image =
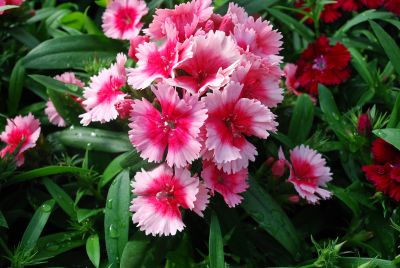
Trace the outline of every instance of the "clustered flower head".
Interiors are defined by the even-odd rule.
[[[400,201],[400,151],[392,145],[388,143],[384,140],[378,137],[372,144],[371,150],[372,154],[373,164],[363,166],[362,169],[367,177],[374,185],[377,190],[384,193],[388,195],[393,199],[398,202]]]
[[[151,171],[142,171],[137,173],[132,184],[135,197],[132,202],[133,222],[148,234],[157,235],[172,235],[184,228],[181,213],[182,209],[190,210],[201,216],[209,201],[209,196],[220,193],[230,208],[238,205],[243,198],[241,194],[248,188],[248,165],[258,154],[256,147],[250,141],[250,137],[265,139],[277,129],[276,117],[270,109],[282,101],[284,92],[280,87],[280,77],[284,74],[279,66],[282,59],[278,54],[282,46],[281,36],[268,21],[248,15],[243,8],[231,3],[225,15],[214,14],[211,0],[195,0],[178,5],[173,9],[157,9],[149,27],[143,30],[140,20],[147,12],[147,8],[142,0],[115,0],[110,2],[103,16],[103,29],[106,35],[113,38],[130,40],[129,56],[136,62],[135,68],[125,68],[126,58],[123,54],[118,55],[116,63],[91,78],[88,86],[84,88],[84,99],[82,103],[87,112],[80,116],[84,125],[94,122],[106,123],[119,117],[129,119],[129,139],[142,158],[161,165]],[[190,165],[197,159],[203,166],[200,174],[190,174]],[[136,90],[134,99],[130,97],[129,89]]]
[[[333,2],[325,4],[320,15],[320,19],[325,23],[332,23],[336,21],[342,17],[346,12],[352,12],[360,10],[362,8],[372,9],[376,9],[382,7],[392,12],[397,15],[400,15],[400,0],[337,0]],[[302,0],[298,0],[294,2],[294,6],[301,9],[306,12],[310,12],[313,7],[306,4],[306,1]],[[313,19],[308,17],[306,22],[310,24],[313,23]],[[304,15],[300,15],[301,18]]]

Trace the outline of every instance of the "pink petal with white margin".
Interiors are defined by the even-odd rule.
[[[201,217],[204,217],[203,212],[206,208],[210,201],[209,202],[209,197],[208,190],[205,185],[204,183],[199,183],[199,191],[196,196],[196,201],[195,199],[193,211]]]
[[[201,95],[205,93],[207,89],[218,90],[230,81],[230,76],[240,61],[241,57],[238,49],[234,41],[230,36],[226,36],[224,32],[220,31],[210,32],[207,35],[195,36],[192,41],[193,46],[192,47],[193,57],[177,65],[177,70],[183,71],[186,75],[180,75],[170,80],[169,84],[184,88],[194,95],[198,93]]]
[[[191,2],[185,3],[175,6],[175,9],[157,9],[153,18],[153,20],[148,29],[143,30],[153,39],[158,40],[164,39],[166,36],[166,22],[169,21],[176,29],[178,33],[178,40],[182,42],[194,34],[197,29],[210,18],[213,12],[213,8],[211,5],[211,0],[192,0]]]
[[[249,186],[247,183],[248,173],[247,169],[243,169],[236,173],[230,174],[225,173],[217,168],[212,162],[203,161],[203,170],[201,175],[205,182],[207,188],[211,189],[212,195],[216,191],[222,195],[225,201],[229,207],[234,207],[242,202],[243,197],[238,194],[245,192]]]
[[[309,203],[316,204],[321,198],[326,199],[332,196],[330,192],[319,187],[326,187],[326,183],[333,179],[329,167],[326,166],[326,160],[316,151],[307,146],[301,145],[296,147],[291,151],[290,158],[291,161],[289,182],[291,182],[301,197],[306,199]]]
[[[185,96],[184,99],[180,99],[175,89],[165,84],[159,84],[158,89],[152,88],[155,95],[161,106],[161,113],[152,106],[147,100],[135,101],[132,112],[129,136],[132,143],[141,154],[142,157],[151,161],[160,162],[165,151],[168,145],[168,150],[166,158],[167,162],[170,166],[175,165],[179,167],[183,167],[199,157],[201,145],[197,138],[207,116],[204,102],[199,101],[195,96],[190,97]]]
[[[85,87],[83,95],[85,99],[83,104],[87,112],[78,117],[82,118],[81,122],[85,127],[91,122],[99,122],[103,123],[108,122],[118,117],[118,112],[115,107],[116,104],[124,99],[126,95],[120,90],[122,86],[124,86],[126,82],[126,75],[125,70],[126,56],[121,53],[117,55],[116,63],[111,66],[110,68],[102,70],[98,75],[92,77],[88,87]]]
[[[133,199],[130,209],[133,213],[132,219],[146,234],[159,235],[175,235],[177,231],[182,231],[184,227],[179,208],[193,209],[198,191],[199,180],[190,176],[190,172],[186,169],[176,169],[174,175],[172,169],[165,165],[161,165],[150,172],[143,171],[137,173],[132,184],[133,192],[137,197]]]
[[[136,37],[139,33],[143,25],[144,24],[140,23],[141,18],[147,14],[148,10],[145,2],[141,0],[112,0],[110,4],[107,7],[104,13],[102,18],[103,22],[102,27],[104,32],[106,36],[111,38],[128,40]]]
[[[268,107],[276,107],[283,99],[283,91],[280,87],[280,75],[276,77],[276,71],[270,72],[270,69],[259,59],[252,59],[244,61],[236,70],[232,75],[232,81],[238,82],[243,84],[243,88],[241,97],[246,98],[252,99],[256,99]],[[279,69],[279,66],[276,67]]]
[[[245,153],[240,150],[247,148],[251,148],[245,144],[249,142],[245,138],[245,136],[255,136],[266,139],[269,135],[267,131],[275,131],[277,124],[274,120],[276,116],[271,113],[269,109],[258,101],[244,98],[238,99],[242,91],[242,85],[232,81],[222,92],[218,91],[207,94],[205,100],[209,116],[206,122],[207,135],[206,146],[209,150],[214,150],[215,163],[225,163],[242,158],[242,154],[247,156],[250,160],[250,151]]]
[[[154,43],[148,42],[138,45],[136,56],[138,58],[137,67],[128,69],[128,84],[137,89],[143,89],[147,87],[155,80],[173,78],[175,68],[181,63],[192,57],[191,45],[189,40],[181,44],[177,40],[177,30],[167,23],[166,27],[168,39],[163,46],[159,47]]]

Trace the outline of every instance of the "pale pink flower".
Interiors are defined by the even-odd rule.
[[[65,121],[57,111],[52,101],[50,100],[49,99],[46,103],[46,107],[44,111],[48,118],[50,123],[59,127],[64,127],[66,126],[66,122]]]
[[[136,37],[139,33],[143,25],[140,21],[142,17],[146,15],[148,11],[147,7],[145,2],[141,0],[112,0],[110,4],[107,7],[104,13],[102,18],[103,22],[102,27],[104,32],[106,36],[111,38],[128,40]]]
[[[185,42],[182,44],[178,42],[176,30],[167,24],[168,39],[161,47],[157,47],[156,43],[146,42],[138,46],[136,56],[138,58],[137,67],[133,69],[132,68],[128,69],[128,84],[137,89],[143,89],[149,86],[155,79],[166,79],[174,77],[174,71],[177,65],[188,59],[192,56],[191,46],[189,41]]]
[[[232,17],[228,14],[222,16],[218,14],[212,14],[212,15],[208,21],[207,21],[203,27],[203,29],[206,33],[210,31],[217,31],[217,30],[225,32],[226,35],[230,35],[233,31],[234,27],[234,22],[233,24]]]
[[[228,10],[226,14],[227,15],[231,17],[233,24],[237,25],[238,24],[243,24],[247,22],[249,16],[248,15],[246,11],[241,7],[234,3],[229,3]]]
[[[239,47],[241,47],[244,52],[250,52],[262,58],[272,56],[278,53],[281,49],[282,41],[282,35],[277,31],[273,29],[271,24],[267,21],[259,17],[256,21],[253,16],[248,16],[243,10],[242,8],[235,7],[232,5],[229,12],[232,13],[234,23],[236,20],[235,27],[233,33],[233,37],[237,43]]]
[[[67,84],[72,84],[76,85],[80,87],[84,87],[86,85],[81,80],[77,78],[73,72],[65,72],[60,75],[56,75],[54,78],[54,79]]]
[[[198,190],[199,188],[198,194],[197,192],[195,203],[194,201],[194,206],[193,211],[201,217],[204,217],[203,212],[206,208],[210,201],[209,202],[209,197],[208,190],[205,185],[204,183],[199,183]]]
[[[179,64],[176,69],[183,71],[184,74],[181,75],[172,80],[172,84],[186,89],[193,94],[199,93],[200,95],[206,92],[207,89],[218,90],[230,81],[230,76],[240,62],[241,56],[239,51],[235,43],[231,37],[225,35],[223,31],[207,32],[207,35],[193,37],[193,45],[192,49],[193,53],[193,57]]]
[[[234,207],[242,202],[243,197],[238,194],[245,192],[249,186],[247,182],[248,174],[247,169],[243,169],[235,173],[228,174],[217,168],[213,162],[203,161],[203,170],[201,175],[205,182],[206,187],[210,189],[213,195],[215,191],[221,194],[229,207]]]
[[[1,159],[3,158],[8,154],[13,154],[18,147],[20,149],[16,153],[16,162],[19,167],[24,163],[24,157],[23,152],[31,148],[35,147],[41,131],[40,125],[40,121],[34,118],[34,116],[30,113],[26,116],[17,116],[13,119],[7,119],[7,124],[5,129],[0,135],[0,140],[7,144],[0,152]]]
[[[5,6],[6,5],[6,1],[4,0],[0,0],[0,7]],[[0,15],[2,15],[4,12],[5,11],[0,11]]]
[[[110,68],[102,70],[98,75],[91,77],[89,86],[84,88],[84,92],[83,95],[85,99],[83,103],[87,112],[79,116],[82,118],[81,123],[86,126],[91,122],[99,122],[104,123],[117,118],[118,112],[115,107],[116,104],[124,99],[126,95],[120,90],[126,83],[125,64],[127,59],[124,54],[120,53],[117,57],[116,63],[111,66]]]
[[[216,91],[207,94],[205,98],[206,106],[208,110],[208,118],[206,122],[207,135],[206,146],[209,150],[213,150],[215,162],[222,164],[238,159],[245,158],[253,160],[256,153],[255,147],[244,137],[249,136],[254,136],[265,139],[269,136],[268,131],[276,131],[277,124],[274,120],[275,116],[269,109],[257,100],[244,98],[240,98],[242,87],[239,83],[231,82],[222,91]],[[246,166],[248,162],[246,159]]]
[[[144,32],[154,39],[157,40],[163,39],[167,36],[166,23],[171,23],[178,33],[178,39],[182,42],[191,36],[209,19],[213,12],[213,8],[211,5],[211,0],[192,0],[191,2],[185,3],[175,6],[175,9],[157,9],[153,20],[148,29],[145,29]]]
[[[48,116],[49,122],[60,127],[65,127],[66,123],[64,119],[58,113],[54,105],[50,99],[46,104],[45,113]],[[72,72],[66,72],[58,76],[57,74],[54,78],[54,79],[67,84],[72,84],[76,85],[80,87],[84,87],[86,85],[80,79],[76,78],[75,74]]]
[[[327,199],[331,197],[331,192],[320,187],[326,187],[327,182],[332,181],[332,175],[329,167],[326,166],[326,161],[321,154],[305,145],[300,145],[291,150],[290,155],[290,163],[288,163],[290,170],[290,175],[288,181],[292,183],[301,197],[306,199],[310,203],[315,204],[321,199]]]
[[[297,65],[295,64],[289,63],[285,65],[284,70],[285,75],[286,79],[285,84],[287,89],[297,95],[302,94],[296,89],[299,87],[299,83],[295,76],[297,71]]]
[[[252,99],[256,99],[265,105],[269,107],[276,107],[278,103],[282,102],[283,98],[283,91],[280,87],[280,71],[279,66],[272,67],[268,68],[267,64],[263,63],[261,59],[253,59],[251,60],[246,60],[242,65],[238,67],[232,75],[232,81],[238,82],[242,84],[243,88],[241,97]],[[274,68],[279,68],[277,70]],[[270,70],[273,68],[274,70]]]
[[[132,183],[133,193],[136,197],[132,201],[130,209],[133,213],[132,220],[139,228],[147,234],[158,235],[175,235],[177,231],[182,231],[185,226],[182,220],[180,208],[193,210],[195,206],[194,204],[198,191],[199,179],[191,177],[190,172],[186,169],[176,168],[174,172],[168,165],[161,165],[153,170],[148,172],[143,170],[136,174]]]
[[[198,158],[200,153],[201,145],[197,139],[199,135],[200,129],[207,117],[207,111],[203,102],[198,100],[197,96],[190,96],[186,95],[184,99],[180,99],[176,90],[165,84],[159,84],[157,89],[153,87],[152,90],[161,106],[161,112],[154,108],[152,104],[145,99],[134,101],[131,117],[129,136],[132,143],[141,154],[142,158],[147,159],[152,162],[158,162],[162,161],[164,153],[167,148],[166,160],[169,166],[175,165],[182,167]]]

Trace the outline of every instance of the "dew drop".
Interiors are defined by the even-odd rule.
[[[51,206],[46,204],[44,204],[41,206],[41,210],[44,212],[50,212],[51,210]]]
[[[91,132],[90,134],[92,137],[96,137],[96,133],[95,132]]]
[[[118,238],[120,234],[119,233],[118,227],[117,227],[113,224],[112,223],[109,227],[109,233],[111,238]]]
[[[107,204],[106,205],[108,209],[112,209],[112,207],[113,199],[109,199],[108,201],[107,199]]]
[[[46,244],[46,249],[50,251],[56,251],[60,248],[59,244],[55,244],[55,243],[50,242]]]

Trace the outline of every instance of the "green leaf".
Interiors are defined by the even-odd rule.
[[[268,8],[270,9],[267,9],[269,13],[282,23],[288,26],[291,30],[295,31],[305,38],[306,40],[311,41],[314,39],[314,33],[307,27],[306,26],[290,16],[286,15],[285,13],[281,12],[276,9],[272,8]]]
[[[12,9],[19,8],[19,6],[17,5],[3,5],[5,6],[0,6],[0,11],[4,11]]]
[[[211,216],[210,232],[209,237],[209,251],[210,267],[212,268],[216,268],[225,267],[224,260],[223,240],[222,236],[219,222],[218,218],[215,213],[214,211]]]
[[[104,186],[109,182],[119,173],[124,169],[121,165],[121,162],[125,160],[127,156],[131,156],[131,152],[125,152],[112,160],[108,166],[106,168],[103,173],[99,183],[99,187],[103,187]]]
[[[21,96],[24,84],[25,69],[23,65],[21,60],[19,60],[15,65],[12,71],[9,84],[8,93],[8,111],[11,115],[16,113],[18,109]]]
[[[294,143],[299,144],[303,143],[308,137],[312,126],[314,115],[314,105],[310,97],[306,94],[301,94],[297,99],[290,122],[288,134],[289,137]]]
[[[74,202],[70,196],[60,187],[55,183],[49,179],[44,177],[43,182],[43,183],[51,195],[57,203],[64,211],[67,215],[69,215],[72,219],[76,219],[76,214],[75,209]]]
[[[393,15],[393,14],[389,12],[384,12],[373,10],[367,10],[355,16],[351,19],[347,21],[344,25],[337,30],[333,36],[335,38],[337,38],[345,33],[350,29],[355,26],[359,24],[370,20],[381,19],[386,19],[394,16]]]
[[[373,86],[375,82],[373,77],[368,68],[368,64],[367,63],[359,51],[351,47],[347,48],[351,54],[351,61],[353,66],[357,71],[363,79],[369,86]]]
[[[383,139],[394,146],[399,150],[400,150],[400,128],[395,128],[397,129],[391,128],[388,128],[384,129],[378,129],[373,131],[374,134]]]
[[[44,167],[28,171],[21,173],[13,177],[12,181],[10,181],[10,184],[19,183],[17,182],[22,182],[33,179],[38,178],[54,175],[66,173],[77,173],[86,174],[90,172],[90,170],[84,169],[78,167],[58,166],[48,166]]]
[[[337,261],[338,261],[337,266],[340,267],[360,267],[358,268],[365,267],[370,267],[389,268],[395,268],[396,266],[392,261],[379,259],[377,258],[370,258],[350,257],[339,257]]]
[[[333,96],[329,89],[324,86],[320,84],[319,85],[319,99],[320,105],[322,112],[328,116],[337,120],[339,120],[340,116],[340,113],[337,107]]]
[[[27,47],[31,49],[37,46],[40,42],[36,37],[31,34],[22,27],[15,27],[10,30],[10,34],[16,39],[26,46]]]
[[[29,251],[35,247],[37,242],[50,215],[52,211],[55,204],[55,201],[52,199],[45,202],[37,209],[29,223],[22,237],[20,244],[21,248],[25,251]]]
[[[121,266],[119,267],[140,268],[145,266],[143,265],[145,261],[146,255],[148,253],[150,245],[150,241],[146,238],[142,240],[139,240],[129,241],[126,245],[123,251],[123,253],[121,259]]]
[[[97,151],[112,153],[119,153],[128,151],[132,150],[133,147],[128,138],[127,133],[123,133],[115,132],[104,130],[85,127],[75,127],[71,126],[70,128],[53,134],[60,142],[67,146],[86,150],[88,147],[92,150]]]
[[[387,125],[387,128],[394,128],[400,124],[400,94],[398,94],[395,104],[392,110],[392,112],[389,118],[389,121]]]
[[[82,232],[73,231],[71,232],[62,232],[49,235],[39,238],[37,245],[38,252],[35,256],[35,260],[44,260],[48,259],[53,258],[58,255],[71,250],[78,247],[81,247],[86,242],[82,238]]]
[[[80,223],[86,219],[96,215],[102,212],[103,212],[103,210],[102,208],[96,209],[81,209],[77,208],[76,211],[78,223]]]
[[[282,245],[292,256],[297,257],[300,253],[301,249],[300,245],[301,245],[299,238],[295,229],[291,221],[282,209],[270,195],[262,189],[262,188],[251,176],[249,179],[250,188],[243,194],[244,199],[242,205],[242,206],[246,211],[256,222]]]
[[[100,261],[100,249],[99,236],[96,234],[89,236],[86,242],[86,251],[89,258],[93,264],[96,268],[99,267]]]
[[[372,21],[369,22],[379,42],[383,48],[386,54],[392,63],[392,64],[398,75],[400,75],[400,49],[397,45],[395,40],[378,24]]]
[[[66,84],[51,77],[42,75],[29,75],[30,78],[41,84],[48,89],[64,94],[72,95],[76,97],[82,97],[82,89],[76,86],[76,90],[75,91],[70,88],[66,86]]]
[[[130,212],[129,213],[130,195],[130,180],[128,171],[123,171],[115,178],[109,189],[107,197],[104,220],[105,236],[105,240],[109,264],[113,267],[119,267],[119,260],[120,260],[125,246],[128,241]]]
[[[6,219],[3,214],[1,210],[0,211],[0,227],[8,228],[8,225]]]
[[[23,59],[25,68],[40,69],[60,69],[77,68],[82,69],[87,64],[91,62],[95,59],[114,59],[118,52],[124,51],[124,48],[121,42],[96,35],[77,35],[73,36],[67,36],[48,40],[42,43],[29,52]]]

